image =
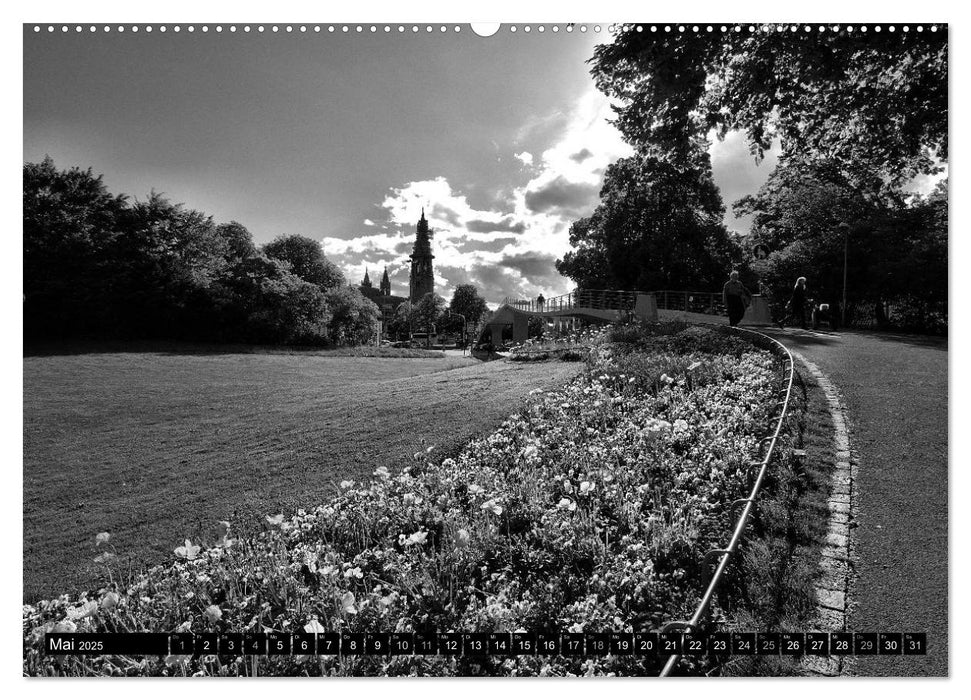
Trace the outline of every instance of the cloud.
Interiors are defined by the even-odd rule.
[[[526,191],[525,202],[528,208],[537,212],[555,211],[566,216],[578,217],[589,211],[596,205],[599,186],[594,184],[578,182],[571,182],[564,177],[560,176],[534,190]]]
[[[482,219],[475,219],[465,222],[465,226],[466,230],[476,233],[503,232],[524,233],[526,226],[522,221],[515,221],[511,216],[498,221],[490,221]]]
[[[533,164],[533,158],[532,154],[527,151],[523,151],[523,152],[515,154],[514,155],[515,158],[521,161],[524,165],[528,166]]]
[[[363,222],[365,226],[376,226],[375,222],[371,220],[366,218]]]
[[[468,193],[456,187],[444,176],[409,182],[390,188],[378,206],[385,211],[380,220],[389,222],[382,232],[364,231],[349,238],[327,237],[321,242],[326,255],[343,268],[350,281],[362,279],[365,267],[380,269],[387,264],[394,293],[405,294],[408,282],[409,256],[413,245],[416,223],[423,207],[432,232],[437,293],[448,299],[458,284],[475,284],[488,302],[495,303],[508,297],[556,296],[572,289],[572,281],[557,274],[554,261],[570,250],[568,231],[572,221],[593,211],[606,165],[632,152],[608,120],[612,115],[608,101],[591,86],[568,116],[560,113],[532,118],[504,148],[520,150],[513,155],[527,168],[520,177],[528,178],[519,182],[485,183],[501,194],[476,208],[469,203]],[[540,151],[530,145],[541,139],[550,146]]]
[[[728,228],[744,233],[749,232],[752,216],[735,217],[732,211],[732,204],[743,196],[756,193],[775,167],[778,159],[778,144],[774,144],[773,149],[766,153],[763,161],[757,165],[743,132],[734,131],[728,133],[723,140],[718,140],[713,132],[709,133],[711,144],[709,148],[713,178],[720,191],[726,210],[725,223]]]
[[[592,151],[587,148],[583,148],[578,152],[571,155],[570,156],[571,159],[578,163],[581,163],[585,160],[593,155]]]

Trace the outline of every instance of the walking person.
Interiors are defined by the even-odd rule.
[[[783,315],[783,319],[779,323],[780,330],[790,317],[796,319],[799,323],[800,328],[807,330],[806,317],[806,304],[807,298],[806,277],[799,277],[796,282],[791,296],[787,305],[789,313]]]
[[[738,271],[731,271],[730,278],[725,284],[723,288],[723,301],[726,308],[730,326],[736,327],[745,314],[745,310],[751,301],[752,295],[740,281]]]
[[[545,303],[545,298],[541,292],[536,299],[536,303],[538,311],[542,311]]]

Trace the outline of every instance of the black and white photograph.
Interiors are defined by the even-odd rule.
[[[16,290],[22,345],[22,675],[29,678],[626,677],[946,678],[952,675],[949,568],[949,25],[933,8],[912,7],[908,22],[745,22],[753,15],[725,6],[718,22],[653,21],[647,4],[616,22],[238,22],[45,21],[22,20],[22,289]]]

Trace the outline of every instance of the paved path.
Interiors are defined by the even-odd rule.
[[[843,393],[851,428],[851,448],[859,454],[857,527],[852,532],[857,560],[855,584],[851,587],[850,630],[928,632],[928,655],[907,657],[858,657],[852,672],[857,675],[947,676],[948,670],[948,356],[946,340],[887,334],[786,331],[769,331],[820,367]]]

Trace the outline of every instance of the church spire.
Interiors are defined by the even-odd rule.
[[[371,288],[372,286],[369,276],[367,267],[366,270],[364,278],[361,287]]]
[[[426,294],[434,291],[433,255],[431,248],[432,232],[429,228],[423,206],[421,217],[417,224],[415,241],[411,257],[411,265],[409,285],[409,298],[412,303],[416,303]]]
[[[391,296],[391,285],[386,266],[385,265],[384,272],[382,278],[380,282],[380,293],[385,296]]]

